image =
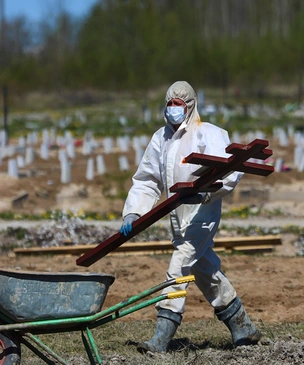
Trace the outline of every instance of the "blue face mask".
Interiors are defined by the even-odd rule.
[[[184,112],[184,107],[182,106],[168,106],[166,109],[165,115],[168,121],[173,124],[176,125],[181,124],[185,118],[186,116],[186,114]]]

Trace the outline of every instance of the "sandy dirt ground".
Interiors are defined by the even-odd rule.
[[[76,211],[81,210],[98,212],[102,214],[115,211],[120,214],[123,207],[124,197],[118,198],[122,190],[126,193],[131,185],[131,176],[136,171],[135,152],[132,148],[126,153],[116,149],[113,153],[105,154],[100,140],[100,147],[97,147],[91,155],[82,155],[82,147],[76,148],[76,159],[70,159],[71,167],[71,184],[61,184],[61,174],[58,156],[58,149],[50,150],[48,161],[41,159],[39,152],[39,144],[35,148],[36,152],[34,162],[30,165],[19,169],[19,179],[7,175],[9,158],[2,159],[0,167],[0,211],[14,211],[18,213],[36,214],[49,210],[68,209]],[[286,171],[272,174],[266,177],[248,174],[244,175],[234,192],[226,197],[224,201],[224,208],[230,209],[235,205],[245,205],[252,204],[257,206],[261,205],[272,210],[279,209],[290,215],[303,216],[304,206],[304,187],[302,183],[304,179],[304,172],[299,172],[293,168],[294,145],[283,147],[279,146],[277,142],[270,139],[269,146],[272,150],[274,159],[279,158],[283,159]],[[86,179],[87,162],[90,157],[95,159],[98,154],[103,154],[105,165],[107,170],[105,175],[95,175],[93,180]],[[128,159],[130,171],[125,173],[119,173],[119,156],[124,156]],[[28,194],[26,199],[14,205],[13,200],[25,194]]]
[[[240,255],[222,257],[222,268],[226,276],[230,279],[242,300],[248,312],[254,320],[268,322],[297,322],[303,320],[304,296],[303,257],[285,257],[273,255],[264,256]],[[80,271],[101,272],[114,275],[116,279],[110,288],[104,305],[105,307],[113,305],[127,298],[153,286],[165,280],[165,273],[171,255],[138,256],[114,255],[105,257],[88,268],[76,266],[76,256],[55,256],[50,257],[32,256],[15,257],[11,254],[1,255],[1,268],[6,269],[49,272],[60,271]],[[213,312],[211,308],[195,285],[191,282],[187,291],[186,312],[184,316],[184,321],[213,318]],[[121,320],[155,319],[155,309],[151,306],[123,318]]]

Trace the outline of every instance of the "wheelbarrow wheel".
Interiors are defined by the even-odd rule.
[[[21,352],[20,341],[18,337],[11,331],[7,332],[1,332],[0,335],[0,365],[19,365],[21,360]]]

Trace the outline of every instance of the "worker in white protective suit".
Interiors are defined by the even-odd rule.
[[[194,90],[187,82],[177,81],[168,90],[166,96],[165,119],[166,125],[158,130],[153,136],[146,149],[137,171],[133,177],[133,184],[128,194],[123,211],[123,222],[120,232],[126,235],[131,232],[133,222],[153,208],[164,190],[168,198],[172,195],[168,189],[178,182],[192,181],[198,178],[191,174],[199,168],[193,164],[186,164],[182,162],[185,157],[194,152],[223,157],[230,157],[224,150],[230,144],[228,133],[224,130],[209,123],[201,121],[197,109],[197,99]],[[241,178],[242,173],[233,172],[222,181],[223,187],[215,193],[199,193],[182,199],[183,204],[170,213],[174,249],[167,273],[167,280],[190,274],[195,275],[195,283],[213,308],[218,318],[224,322],[231,332],[233,344],[237,346],[242,345],[256,344],[262,335],[250,320],[234,288],[220,269],[221,263],[213,248],[214,244],[213,239],[218,227],[221,215],[222,197],[232,191]],[[169,343],[182,319],[185,308],[185,298],[163,300],[156,304],[157,313],[157,323],[154,336],[148,341],[140,342],[137,347],[140,352],[166,352],[169,348]],[[188,283],[166,288],[164,292],[186,289]]]

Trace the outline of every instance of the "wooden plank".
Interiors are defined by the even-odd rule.
[[[234,154],[236,155],[242,153],[243,150],[248,150],[248,146],[250,145],[245,145],[237,143],[232,143],[226,150],[227,153]],[[266,148],[252,156],[253,157],[257,159],[265,160],[271,156],[272,154],[272,150],[270,149],[266,149]],[[265,146],[266,147],[269,145]]]
[[[95,247],[97,245],[79,245],[75,246],[71,246],[49,247],[38,247],[20,248],[16,248],[12,251],[17,254],[30,255],[36,255],[43,254],[41,255],[54,254],[70,254],[77,255],[87,251]]]
[[[214,250],[218,252],[220,251],[231,250],[241,251],[242,249],[247,251],[251,249],[265,246],[270,247],[281,244],[281,235],[268,235],[266,236],[234,237],[228,238],[216,238],[214,241],[215,245]],[[17,254],[31,255],[38,254],[73,254],[73,255],[85,253],[93,249],[97,245],[78,245],[74,246],[47,247],[16,248],[12,251]],[[131,242],[117,248],[113,253],[117,253],[121,252],[125,253],[132,252],[141,252],[145,254],[149,251],[153,253],[166,251],[170,252],[174,249],[171,240],[165,240],[163,241],[139,242]]]
[[[224,246],[226,249],[237,246],[240,246],[245,247],[243,246],[261,245],[265,244],[272,245],[280,245],[282,244],[280,235],[266,235],[264,236],[257,236],[235,237],[228,238],[220,237],[222,238],[217,238],[214,240],[215,244],[215,248],[217,246]]]
[[[132,238],[136,235],[141,232],[160,219],[168,214],[174,209],[180,205],[181,205],[180,198],[180,193],[176,193],[168,199],[154,208],[152,210],[141,217],[132,224],[132,231],[126,236],[118,232],[82,256],[76,260],[76,264],[78,265],[87,267],[94,263]]]
[[[249,246],[236,246],[231,249],[231,252],[238,251],[236,252],[250,253],[254,253],[259,252],[257,253],[268,252],[272,252],[274,248],[274,246],[270,245],[251,245]]]
[[[201,154],[196,154],[195,156],[199,164],[204,165],[204,162],[210,161],[217,165],[210,167],[203,171],[199,178],[192,183],[186,183],[182,182],[176,184],[170,188],[170,192],[176,192],[171,197],[155,207],[149,212],[145,214],[132,224],[132,231],[126,236],[118,232],[76,260],[77,265],[88,267],[129,240],[133,237],[153,224],[181,205],[181,197],[188,196],[203,191],[208,191],[209,188],[214,189],[214,184],[233,171],[238,171],[238,167],[248,160],[253,157],[262,157],[271,155],[273,151],[264,149],[269,145],[267,140],[256,139],[247,145],[243,145],[234,143],[225,148],[228,154],[230,150],[234,151],[240,151],[226,159],[219,157]],[[274,167],[266,165],[260,170],[258,164],[253,164],[257,166],[247,166],[247,173],[258,174],[265,175],[266,171],[268,175],[274,171]],[[191,158],[192,154],[185,158],[185,162],[192,163]],[[183,189],[180,189],[180,184],[183,184]]]
[[[238,171],[246,173],[250,173],[252,174],[254,173],[261,176],[267,176],[274,171],[272,171],[272,167],[270,168],[269,169],[269,165],[254,163],[249,162],[245,162],[239,167]]]
[[[29,195],[26,191],[25,193],[21,194],[13,199],[11,203],[12,207],[17,208],[23,208],[24,204],[27,199]]]
[[[49,247],[45,247],[17,248],[12,251],[17,254],[78,254],[87,252],[97,246],[95,245],[78,245],[76,246],[71,246]],[[123,246],[119,247],[112,252],[131,252],[142,251],[142,252],[158,250],[160,251],[165,250],[173,250],[172,241],[155,241],[151,242],[147,242],[127,243]]]

